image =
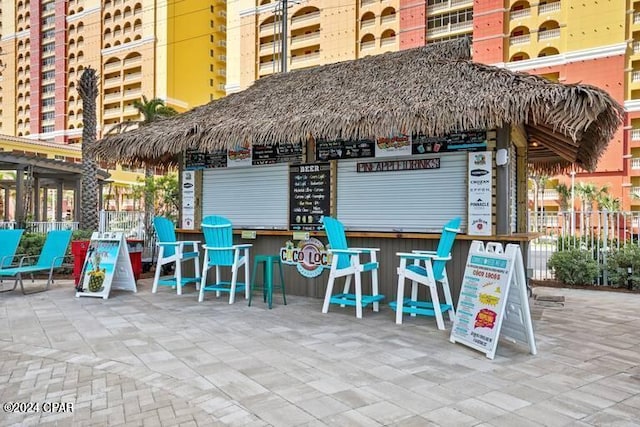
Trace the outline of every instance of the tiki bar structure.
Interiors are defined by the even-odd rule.
[[[319,223],[322,215],[334,216],[345,224],[350,247],[380,247],[380,292],[393,300],[396,290],[397,252],[435,249],[444,223],[454,217],[462,217],[462,233],[457,238],[448,268],[453,294],[458,295],[466,258],[472,240],[520,243],[524,248],[533,235],[527,234],[527,175],[531,169],[552,174],[576,167],[591,171],[622,122],[622,108],[604,91],[587,85],[555,83],[536,76],[471,62],[469,41],[463,39],[270,76],[259,80],[245,90],[140,129],[102,139],[94,148],[99,158],[133,163],[174,164],[180,168],[182,211],[180,234],[186,240],[202,240],[199,224],[204,215],[223,215],[232,221],[238,243],[252,243],[253,254],[278,254],[286,248],[312,249],[321,253],[327,241]],[[287,293],[323,297],[328,275],[310,264],[286,269]]]

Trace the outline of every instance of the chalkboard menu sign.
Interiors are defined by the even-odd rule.
[[[217,150],[210,153],[205,153],[205,168],[222,168],[227,167],[227,150]]]
[[[189,170],[204,169],[206,162],[206,153],[200,152],[194,149],[187,149],[185,153],[184,159],[185,165],[185,169]]]
[[[290,166],[290,175],[289,180],[290,184],[289,221],[289,226],[290,230],[312,231],[321,229],[321,218],[325,215],[330,215],[330,170],[329,163],[318,163],[316,164],[310,164],[294,165]]]
[[[298,163],[302,161],[302,148],[301,144],[275,144],[271,145],[254,145],[252,148],[252,165],[262,165],[280,163]]]
[[[338,159],[360,158],[375,157],[375,142],[372,140],[337,140],[333,141],[319,140],[316,143],[316,159],[324,161]]]
[[[413,136],[412,150],[412,154],[419,154],[458,151],[479,151],[486,150],[487,146],[487,137],[485,131],[468,131],[466,132],[458,132],[440,137],[427,137],[423,135]]]

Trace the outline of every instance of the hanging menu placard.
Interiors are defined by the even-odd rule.
[[[254,145],[252,151],[252,165],[262,165],[280,163],[300,163],[302,160],[302,148],[301,144],[275,144],[271,145]]]
[[[412,137],[412,154],[420,154],[444,152],[459,151],[477,151],[486,150],[487,144],[487,135],[486,131],[469,131],[465,132],[458,132],[440,137],[427,137],[423,135],[417,135]]]
[[[205,168],[222,168],[227,167],[227,150],[217,150],[210,153],[205,153]]]
[[[194,149],[187,149],[185,152],[184,159],[185,165],[185,169],[189,170],[193,170],[204,169],[206,162],[206,153],[198,151]]]
[[[358,158],[366,158],[375,156],[375,142],[372,140],[338,140],[332,141],[318,140],[316,143],[316,159],[324,161],[328,160]]]
[[[289,226],[290,230],[304,230],[309,231],[321,229],[322,224],[321,220],[324,215],[330,215],[330,168],[329,163],[319,163],[315,164],[293,165],[290,168],[290,175],[289,180],[290,184],[289,221]]]

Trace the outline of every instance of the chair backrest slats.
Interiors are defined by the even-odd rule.
[[[339,220],[325,215],[322,220],[324,228],[326,232],[330,247],[333,249],[348,249],[346,236],[343,224]],[[332,256],[338,256],[338,269],[346,268],[350,266],[350,260],[348,255],[334,255]]]
[[[0,268],[5,268],[11,265],[14,260],[13,257],[16,253],[22,235],[24,231],[23,229],[2,229],[0,232]]]
[[[212,215],[204,218],[201,225],[205,240],[205,245],[214,248],[228,248],[233,246],[233,234],[232,223],[227,218],[220,216]],[[233,265],[234,254],[233,250],[208,250],[208,262],[210,266],[229,266]]]
[[[46,239],[42,250],[35,265],[42,268],[59,267],[61,266],[72,236],[72,230],[54,230],[47,233]]]
[[[448,257],[450,254],[461,223],[461,217],[455,217],[444,225],[443,229],[436,253],[440,257]],[[437,281],[443,277],[446,261],[434,261],[433,265],[434,275]]]
[[[153,221],[154,228],[159,242],[166,242],[173,243],[177,241],[176,237],[174,224],[168,219],[164,217],[155,217]],[[163,257],[169,257],[175,255],[175,247],[167,245],[168,246],[164,246]]]

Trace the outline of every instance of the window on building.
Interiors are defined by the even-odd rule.
[[[55,64],[55,57],[53,56],[49,56],[51,57],[47,57],[43,58],[42,63],[43,67],[54,66]]]
[[[55,105],[55,97],[49,97],[47,98],[43,98],[42,100],[42,104],[43,108],[47,107],[51,107]]]
[[[54,125],[47,125],[42,127],[42,133],[47,133],[54,132],[55,128]]]
[[[55,118],[55,111],[48,111],[43,113],[42,114],[42,120],[45,121],[54,120]]]
[[[52,79],[56,78],[55,77],[55,70],[47,70],[49,71],[44,71],[42,74],[42,78],[44,81]]]
[[[42,46],[43,53],[47,53],[54,52],[55,50],[55,43],[53,42],[49,42],[51,43],[47,43]]]

